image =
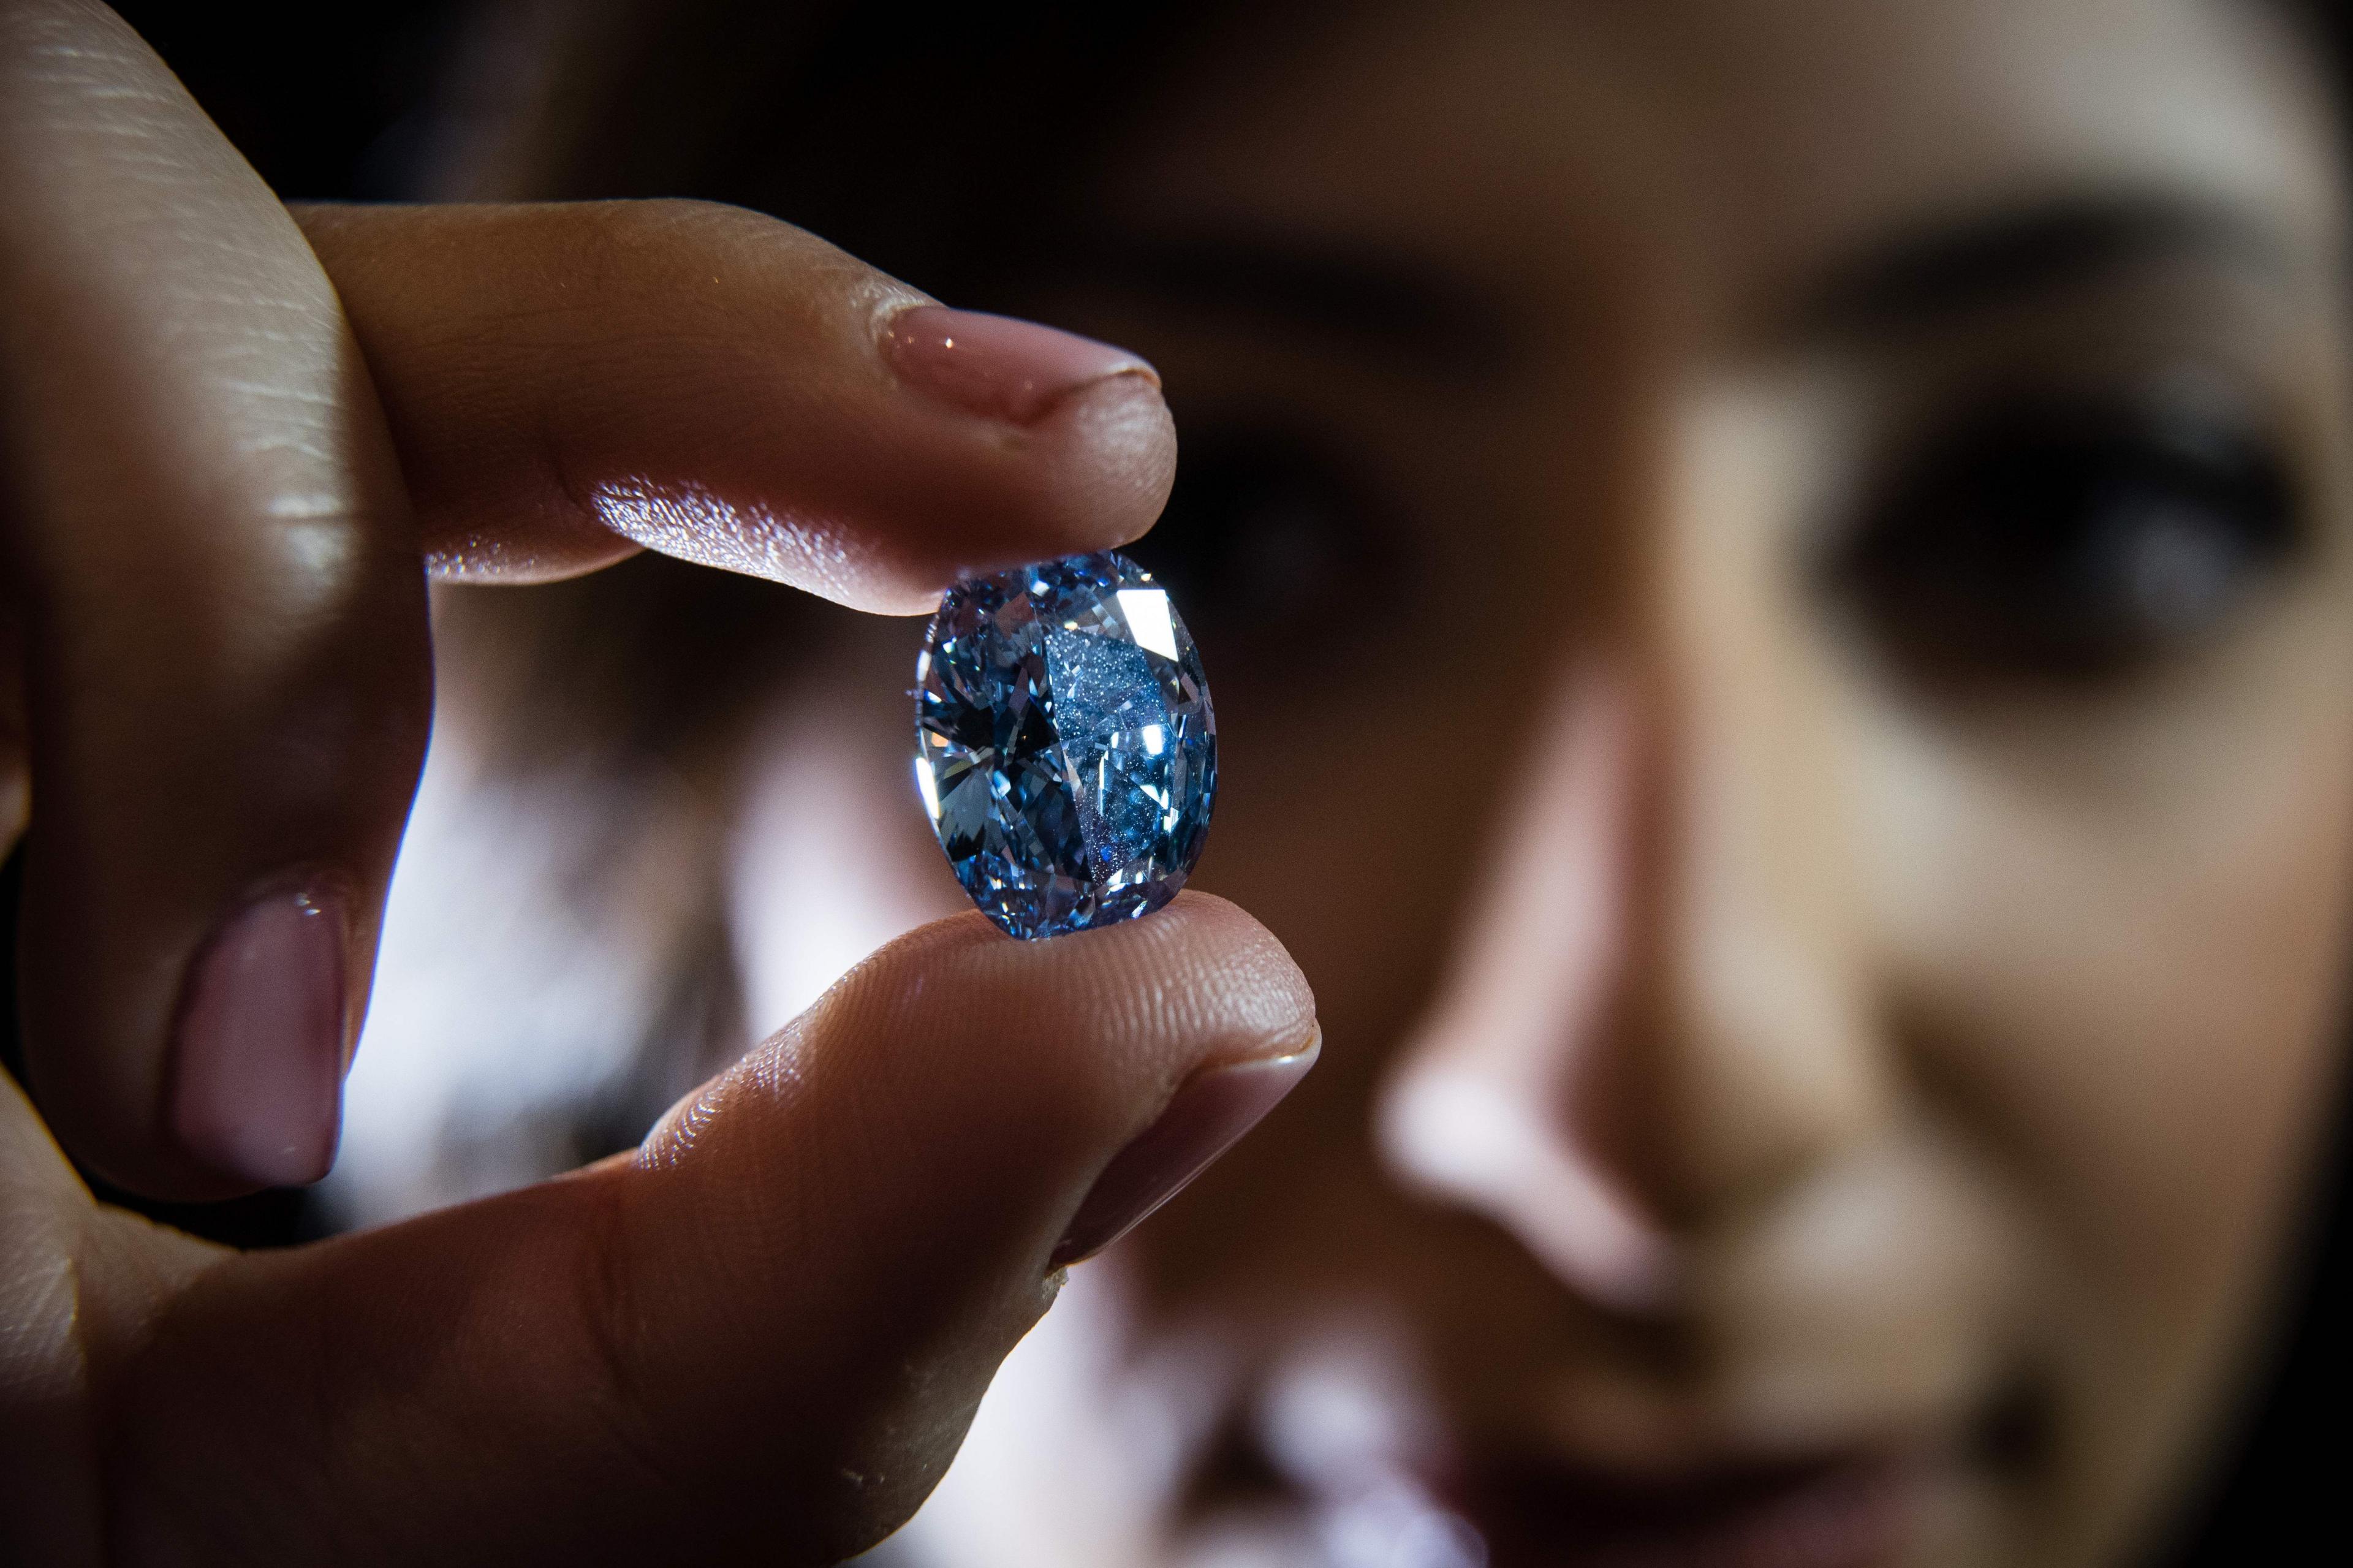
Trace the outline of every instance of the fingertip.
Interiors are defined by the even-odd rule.
[[[1177,448],[1175,423],[1156,375],[1121,373],[1087,385],[1060,401],[1036,426],[1041,438],[1059,442],[1070,455],[1063,494],[1050,519],[1068,530],[1063,554],[1113,548],[1129,543],[1147,532],[1164,510],[1175,479]]]
[[[1178,1027],[1197,1027],[1222,1019],[1227,1026],[1263,1037],[1267,1049],[1246,1054],[1282,1057],[1303,1048],[1315,1031],[1315,1001],[1306,977],[1277,937],[1240,906],[1213,894],[1187,889],[1163,909],[1142,919],[1081,935],[1115,938],[1103,943],[1099,984],[1110,991],[1155,994],[1155,1001],[1173,1011]],[[1189,984],[1173,989],[1165,983],[1167,976],[1185,976]]]
[[[756,528],[758,548],[712,555],[709,541],[739,535],[744,516],[760,519],[758,510],[732,511],[715,530],[705,513],[693,517],[696,537],[653,538],[628,518],[607,522],[659,551],[781,580],[871,614],[928,616],[957,580],[1066,556],[1121,548],[1147,533],[1164,510],[1174,481],[1176,456],[1175,424],[1155,377],[1146,370],[1121,369],[1065,394],[1029,424],[969,419],[987,448],[964,475],[966,500],[933,521],[919,522],[937,503],[910,501],[902,513],[910,525],[890,537],[856,525],[828,526],[808,516],[789,520],[795,548],[780,551],[764,538],[776,531],[774,521]],[[789,577],[763,568],[763,562],[782,560],[795,565]],[[831,565],[828,574],[813,575],[804,563],[814,557]],[[826,546],[813,552],[805,542],[821,531]]]
[[[945,996],[996,1003],[995,1015],[977,1005],[965,1009],[979,1017],[1087,1026],[1133,1040],[1151,1039],[1173,1050],[1194,1049],[1196,1061],[1285,1056],[1304,1047],[1316,1032],[1314,998],[1305,976],[1275,935],[1246,911],[1223,898],[1187,889],[1164,908],[1141,918],[1038,942],[1016,942],[973,910],[932,922],[885,946],[845,976],[808,1016],[828,1006],[857,1010],[934,1007]]]
[[[902,309],[885,319],[877,338],[879,352],[905,387],[967,413],[1019,426],[1033,426],[1065,400],[1095,384],[1124,376],[1138,377],[1157,388],[1158,373],[1140,356],[1113,345],[1018,318],[951,309],[926,302]]]

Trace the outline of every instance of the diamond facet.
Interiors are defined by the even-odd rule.
[[[915,781],[939,840],[965,891],[992,921],[1018,938],[1045,937],[1138,917],[1162,906],[1182,887],[1203,846],[1217,779],[1215,722],[1199,658],[1166,591],[1124,554],[1082,555],[960,583],[949,591],[928,627],[917,670]]]

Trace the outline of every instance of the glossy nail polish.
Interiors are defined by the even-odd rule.
[[[1101,1251],[1167,1202],[1261,1120],[1309,1071],[1320,1052],[1320,1034],[1316,1042],[1292,1055],[1205,1069],[1184,1082],[1156,1121],[1112,1160],[1084,1199],[1049,1261],[1052,1267],[1066,1266]]]
[[[330,887],[315,884],[259,899],[227,918],[193,960],[173,1039],[167,1113],[172,1130],[187,1152],[223,1173],[259,1185],[298,1185],[319,1180],[331,1165],[337,1138],[347,1011],[348,915],[343,897]]]
[[[884,359],[908,386],[971,414],[1019,425],[1034,423],[1067,396],[1114,375],[1139,375],[1157,387],[1158,376],[1145,361],[1119,348],[1016,318],[922,305],[901,312],[886,324],[880,343]]]

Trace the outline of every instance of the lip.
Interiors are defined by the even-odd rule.
[[[1920,1451],[1894,1445],[1842,1450],[1798,1459],[1725,1463],[1673,1473],[1640,1474],[1550,1464],[1491,1468],[1464,1476],[1450,1503],[1485,1537],[1493,1568],[1882,1568],[1901,1559],[1915,1528],[1926,1463]]]
[[[1411,1563],[1419,1568],[1894,1568],[1974,1541],[2010,1486],[2034,1468],[2047,1440],[2047,1392],[2026,1366],[1986,1387],[1883,1403],[1874,1413],[1848,1406],[1841,1430],[1805,1432],[1763,1410],[1696,1398],[1585,1400],[1572,1422],[1563,1420],[1558,1380],[1538,1380],[1534,1404],[1449,1412],[1429,1385],[1395,1370],[1415,1359],[1386,1341],[1348,1342],[1327,1334],[1312,1353],[1299,1350],[1231,1386],[1227,1417],[1200,1429],[1221,1434],[1187,1474],[1176,1536],[1188,1545],[1173,1562],[1311,1563],[1331,1568]],[[1240,1522],[1271,1542],[1238,1553],[1219,1544]]]

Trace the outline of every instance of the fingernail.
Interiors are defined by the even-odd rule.
[[[1067,395],[1113,375],[1138,374],[1159,385],[1157,374],[1146,362],[1124,350],[1019,319],[922,305],[902,311],[888,321],[881,337],[881,353],[902,380],[912,387],[971,413],[1023,425],[1033,423]]]
[[[1058,1268],[1084,1259],[1103,1249],[1166,1203],[1261,1121],[1309,1072],[1321,1050],[1318,1040],[1296,1054],[1208,1069],[1183,1083],[1157,1121],[1118,1153],[1097,1179],[1051,1256],[1049,1266]]]
[[[300,1185],[321,1179],[332,1163],[337,1135],[346,1018],[346,958],[349,925],[343,899],[331,888],[315,885],[263,898],[229,917],[202,948],[191,966],[173,1046],[169,1114],[174,1131],[187,1152],[224,1173],[261,1185]]]

